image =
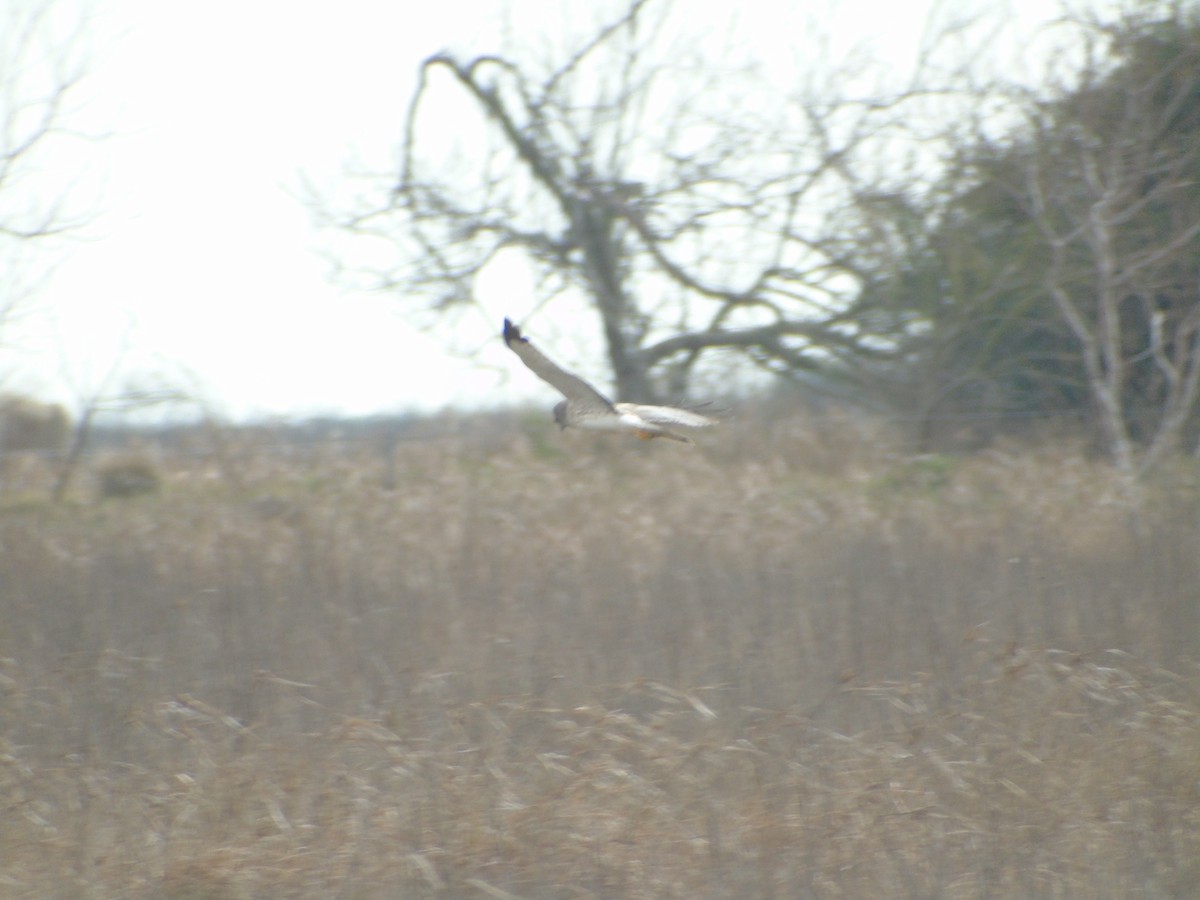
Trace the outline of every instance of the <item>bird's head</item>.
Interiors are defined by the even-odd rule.
[[[560,431],[565,429],[567,426],[566,416],[567,412],[567,401],[564,400],[555,405],[553,412],[554,421],[558,424]]]

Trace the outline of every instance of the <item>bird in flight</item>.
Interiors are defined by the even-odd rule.
[[[532,372],[562,393],[566,399],[558,403],[553,409],[554,419],[560,428],[573,427],[583,430],[624,432],[645,440],[660,437],[691,444],[691,438],[672,429],[706,427],[718,424],[716,420],[690,410],[670,407],[611,402],[585,380],[561,368],[547,357],[523,336],[519,328],[506,318],[502,334],[506,344]]]

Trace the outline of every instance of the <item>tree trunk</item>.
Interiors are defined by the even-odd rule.
[[[617,400],[631,402],[652,402],[656,399],[652,390],[645,365],[629,334],[629,315],[632,307],[625,294],[621,273],[622,247],[615,235],[613,214],[603,206],[603,201],[589,196],[575,199],[572,207],[573,231],[582,248],[584,273],[600,313],[610,362],[615,379]]]

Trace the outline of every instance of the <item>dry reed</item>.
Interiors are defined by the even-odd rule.
[[[1183,464],[1157,484],[1134,485],[1076,453],[1030,448],[957,459],[895,455],[885,433],[855,423],[743,422],[693,449],[552,435],[540,425],[412,444],[314,447],[287,453],[245,441],[211,471],[202,459],[165,461],[162,495],[55,507],[23,503],[0,514],[0,892],[7,896],[134,897],[885,897],[1186,896],[1200,880],[1200,701],[1197,696],[1200,477]]]

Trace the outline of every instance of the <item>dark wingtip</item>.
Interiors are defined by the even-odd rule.
[[[503,337],[507,345],[511,346],[514,342],[525,340],[520,333],[520,329],[516,326],[507,318],[504,319]]]

